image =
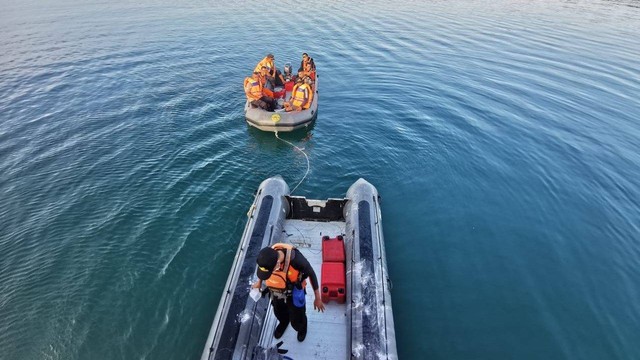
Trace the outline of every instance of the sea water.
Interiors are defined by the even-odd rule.
[[[382,197],[382,212],[399,356],[404,359],[640,359],[640,76],[640,9],[636,1],[321,1],[264,3],[255,1],[2,1],[0,15],[0,359],[196,359],[201,354],[257,187],[264,178],[280,173],[293,189],[307,171],[305,156],[275,136],[248,127],[243,116],[243,80],[267,53],[273,53],[278,68],[290,61],[296,70],[303,51],[314,57],[321,80],[318,121],[310,130],[279,136],[304,149],[310,160],[309,173],[294,194],[314,198],[340,197],[361,176],[376,186]]]

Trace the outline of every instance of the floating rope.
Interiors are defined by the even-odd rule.
[[[290,142],[279,137],[277,131],[275,131],[275,137],[284,142],[290,145],[300,152],[305,156],[307,164],[307,169],[303,177],[302,178],[295,187],[291,190],[290,194],[293,194],[294,192],[307,176],[309,172],[310,168],[310,162],[308,156],[304,151],[304,150]]]

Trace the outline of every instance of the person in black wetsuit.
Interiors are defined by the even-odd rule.
[[[258,281],[252,287],[260,289],[263,281],[271,293],[274,313],[279,322],[274,332],[274,336],[277,340],[282,336],[290,323],[297,332],[297,340],[303,342],[307,333],[306,305],[304,299],[306,281],[309,277],[315,295],[314,308],[323,313],[325,308],[321,298],[317,277],[315,272],[310,264],[300,251],[290,244],[274,244],[273,246],[263,248],[258,255],[257,260],[258,267],[257,271]]]

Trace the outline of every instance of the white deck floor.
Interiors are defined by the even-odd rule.
[[[289,350],[285,355],[295,360],[314,359],[347,359],[347,353],[346,304],[339,304],[334,301],[325,304],[325,312],[321,313],[314,310],[313,305],[314,296],[310,281],[307,282],[306,310],[308,321],[308,332],[304,342],[297,342],[296,332],[290,325],[280,340],[273,339],[273,344],[283,341],[282,349]],[[317,275],[319,284],[321,284],[322,244],[322,236],[326,235],[333,237],[345,233],[345,222],[316,222],[297,220],[287,220],[284,229],[280,242],[295,245],[309,261]],[[272,334],[277,321],[270,309],[266,323],[273,323],[272,327],[264,329]]]

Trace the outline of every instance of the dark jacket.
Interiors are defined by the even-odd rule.
[[[302,60],[299,68],[298,71],[299,72],[304,70],[304,60]],[[310,58],[309,57],[312,68],[313,69],[317,68],[315,66],[315,64],[313,58]]]
[[[302,281],[308,277],[310,279],[312,287],[314,291],[319,288],[317,276],[311,265],[298,249],[294,249],[290,261],[290,266],[292,266],[302,274]]]

